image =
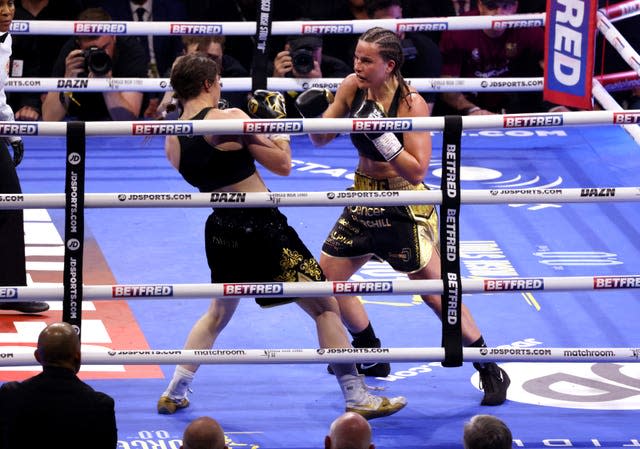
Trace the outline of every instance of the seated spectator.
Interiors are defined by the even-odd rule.
[[[464,449],[511,449],[513,444],[512,433],[506,424],[495,416],[487,415],[475,415],[464,425],[463,434],[463,441]]]
[[[342,415],[332,422],[329,430],[329,434],[325,438],[324,445],[325,449],[375,449],[375,445],[372,442],[372,433],[371,428],[367,420],[357,413],[347,412]]]
[[[212,36],[183,36],[182,41],[184,54],[191,54],[199,52],[207,56],[218,64],[221,69],[221,78],[248,77],[250,73],[235,58],[225,53],[225,36],[214,35]],[[230,92],[224,92],[223,97],[226,107],[240,108],[246,111],[247,96],[248,92]],[[167,107],[173,103],[173,91],[166,91],[159,108],[155,115],[156,118],[166,118]],[[164,77],[170,77],[170,69],[164,75]],[[154,117],[154,114],[144,113],[148,117]]]
[[[217,421],[209,417],[204,416],[195,419],[187,426],[184,432],[182,442],[181,449],[229,449],[225,442],[225,438],[223,430]]]
[[[440,46],[443,60],[442,77],[498,78],[511,77],[542,77],[542,66],[544,59],[544,31],[542,27],[534,28],[517,28],[445,31],[442,35]],[[541,112],[567,110],[565,107],[543,102],[541,92],[527,92],[523,93],[511,92],[444,92],[439,98],[443,101],[436,104],[436,114],[484,115],[498,113]],[[471,11],[465,15],[508,15],[517,13],[518,0],[478,0],[478,11]]]
[[[70,78],[82,77],[97,78],[145,78],[147,74],[148,61],[141,45],[135,37],[108,35],[82,35],[69,39],[60,51],[51,76]],[[142,92],[111,90],[103,92],[48,92],[43,104],[43,119],[47,121],[59,121],[66,117],[85,121],[100,120],[134,120],[140,115],[143,97]],[[89,8],[78,15],[78,20],[93,21],[111,21],[111,16],[101,8]]]
[[[74,329],[69,323],[52,323],[39,334],[35,358],[42,366],[42,372],[21,382],[8,382],[0,386],[0,448],[5,449],[23,448],[114,449],[117,445],[117,433],[113,398],[104,393],[98,392],[77,377],[81,364],[81,351],[80,340]]]
[[[24,77],[35,78],[50,77],[55,60],[60,49],[68,37],[64,36],[21,34],[13,34],[13,40],[10,76],[18,78]],[[16,2],[15,20],[27,21],[42,20],[66,20],[70,17],[76,17],[83,9],[80,0],[23,0]],[[14,111],[16,120],[38,121],[41,117],[42,99],[46,93],[30,92],[11,92],[8,96],[8,102]]]
[[[404,62],[402,66],[402,73],[405,78],[439,78],[441,72],[442,60],[438,46],[424,33],[410,33],[400,32],[397,33],[401,40],[403,46]],[[369,19],[399,19],[403,18],[403,10],[401,6],[400,0],[365,0],[366,9]],[[425,92],[421,94],[429,106],[432,112],[436,96],[435,92]]]
[[[310,78],[343,78],[353,72],[352,68],[341,60],[325,53],[323,49],[323,38],[319,35],[306,34],[298,36],[288,36],[283,50],[277,54],[273,63],[273,77]],[[299,92],[287,92],[284,94],[288,117],[300,117],[294,102]]]

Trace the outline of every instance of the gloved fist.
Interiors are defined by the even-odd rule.
[[[21,162],[23,158],[24,152],[24,145],[22,139],[18,139],[16,140],[8,142],[12,148],[13,152],[13,158],[14,166],[18,166]]]
[[[382,105],[375,101],[367,99],[363,103],[359,109],[354,113],[353,118],[365,118],[376,119],[383,118],[387,117],[387,116]],[[364,135],[371,140],[373,140],[381,136],[382,133],[369,132]]]
[[[281,119],[286,118],[286,109],[284,96],[280,92],[264,90],[259,89],[254,92],[248,103],[248,110],[253,117],[267,119]]]
[[[308,89],[297,96],[295,103],[296,107],[301,115],[302,116],[308,118],[313,118],[320,117],[322,114],[334,100],[334,96],[332,92],[325,88],[320,88],[314,87]]]
[[[374,145],[378,152],[384,157],[386,161],[391,161],[396,157],[405,149],[394,133],[390,132],[380,133],[382,132],[369,132],[364,134]],[[372,100],[366,99],[359,109],[354,113],[353,117],[358,118],[377,119],[386,117],[383,107],[378,103]]]

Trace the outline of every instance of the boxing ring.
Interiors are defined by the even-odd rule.
[[[424,350],[440,343],[440,323],[412,293],[419,291],[385,264],[370,262],[353,277],[356,282],[393,284],[394,294],[366,295],[368,313],[393,361],[391,377],[367,382],[408,397],[408,407],[396,415],[371,422],[377,447],[459,447],[462,424],[475,413],[493,413],[511,426],[517,447],[632,447],[640,445],[637,432],[640,368],[637,362],[637,292],[628,280],[636,282],[640,273],[638,219],[640,152],[630,133],[614,125],[615,112],[561,114],[565,125],[592,123],[592,126],[505,128],[503,117],[465,117],[461,171],[462,207],[460,218],[460,254],[465,302],[470,307],[495,357],[508,371],[512,380],[507,403],[497,408],[480,407],[477,375],[469,363],[455,369],[440,366],[441,352]],[[155,402],[164,388],[177,360],[185,360],[177,350],[217,287],[211,286],[201,236],[211,199],[185,190],[188,186],[163,158],[163,136],[129,137],[133,124],[87,123],[85,217],[86,285],[83,315],[83,379],[115,397],[120,447],[176,447],[185,423],[198,416],[211,415],[221,422],[232,447],[319,447],[330,422],[342,411],[342,400],[331,377],[324,371],[323,361],[303,348],[316,348],[314,324],[294,305],[261,311],[250,299],[241,301],[235,316],[206,358],[226,359],[225,363],[202,367],[194,381],[191,407],[173,416],[156,415]],[[24,194],[28,269],[35,285],[19,291],[21,296],[61,298],[59,282],[63,249],[65,163],[65,123],[39,124],[42,137],[26,137],[27,156],[19,168]],[[247,199],[278,204],[315,255],[340,211],[339,198],[327,202],[327,192],[338,194],[350,185],[357,158],[347,137],[341,136],[326,148],[313,148],[305,135],[292,137],[294,168],[286,179],[261,171],[272,192],[285,192],[280,196]],[[60,320],[60,303],[52,302],[52,311],[42,316],[0,315],[4,354],[31,347],[44,323]],[[545,288],[486,292],[482,278],[543,280]],[[434,132],[433,157],[426,183],[438,189],[443,170],[439,155],[443,136]],[[1,381],[33,374],[33,369],[2,361]],[[305,129],[350,127],[351,121],[304,120]],[[605,290],[595,288],[594,275],[614,282]],[[414,126],[440,126],[441,118],[414,121]],[[250,358],[266,361],[259,366],[242,364],[242,351]],[[437,281],[423,281],[424,291],[438,291]],[[567,348],[551,358],[545,360],[547,348]],[[166,286],[171,286],[175,295],[162,298]],[[106,367],[105,351],[114,352],[110,365]],[[296,203],[316,201],[311,209]],[[437,203],[438,192],[427,193]],[[355,359],[355,354],[333,356]],[[464,360],[479,356],[472,351]],[[399,197],[406,204],[415,199]]]

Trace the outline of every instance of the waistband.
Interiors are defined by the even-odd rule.
[[[404,178],[399,176],[390,178],[376,179],[356,171],[354,179],[354,184],[355,190],[427,190],[428,188],[423,184],[414,185]]]

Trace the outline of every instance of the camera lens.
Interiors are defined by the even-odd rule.
[[[105,75],[112,69],[112,61],[110,57],[103,49],[96,47],[90,47],[84,50],[85,64],[85,71],[92,72],[97,75]]]
[[[314,66],[313,52],[306,48],[301,48],[296,50],[291,53],[292,61],[294,67],[297,72],[301,74],[307,74],[313,70]]]

